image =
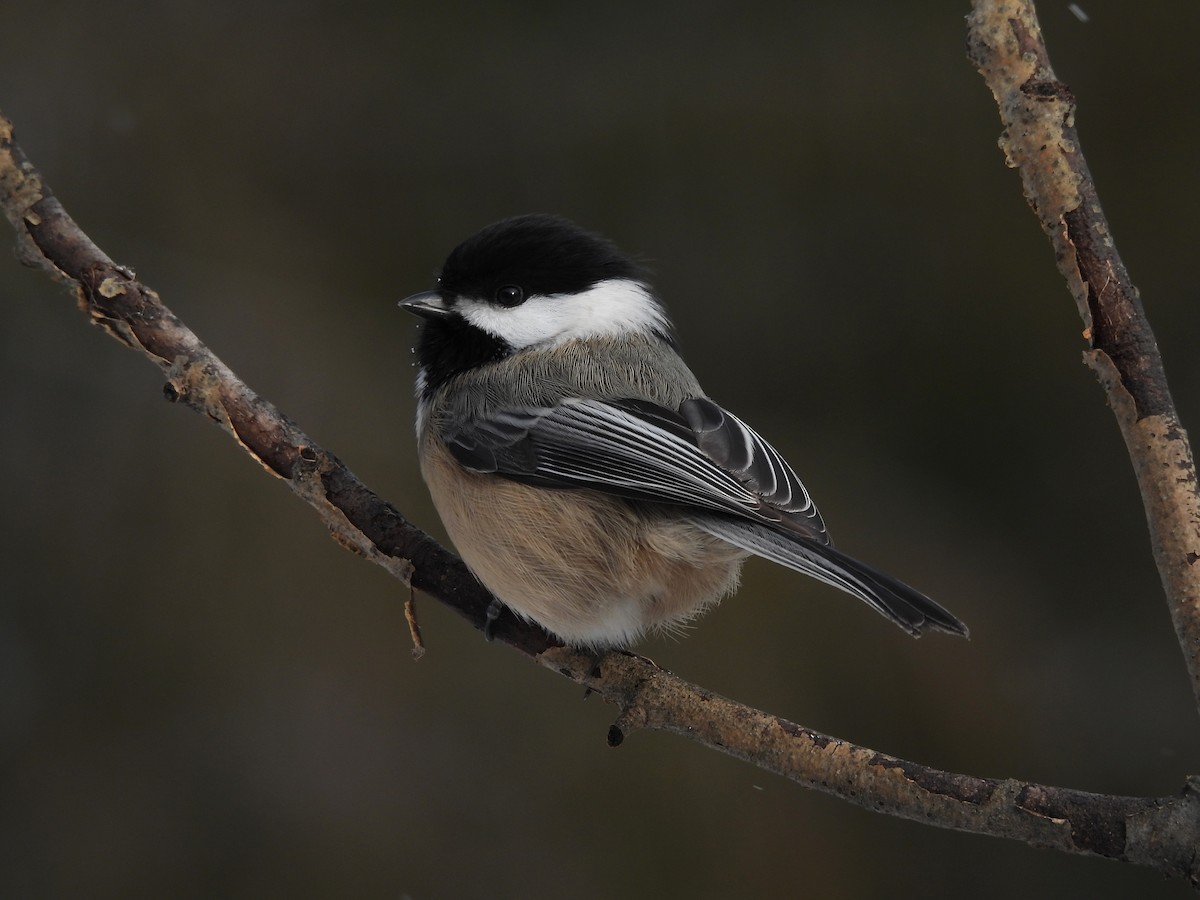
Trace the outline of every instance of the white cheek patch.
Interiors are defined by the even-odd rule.
[[[665,313],[643,284],[627,279],[612,279],[599,282],[579,294],[563,295],[533,295],[518,307],[506,308],[469,298],[459,298],[454,307],[470,324],[501,339],[516,350],[557,345],[570,340],[668,331],[669,323]]]

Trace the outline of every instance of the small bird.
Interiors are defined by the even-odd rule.
[[[915,636],[931,628],[966,636],[967,626],[925,595],[833,548],[822,517],[794,471],[779,453],[744,422],[709,399],[676,349],[667,315],[641,267],[607,240],[561,217],[538,214],[509,218],[486,227],[457,246],[444,262],[434,290],[409,296],[399,305],[423,319],[416,354],[417,434],[421,469],[440,517],[465,563],[501,604],[573,646],[598,651],[626,647],[649,631],[677,629],[736,589],[744,559],[754,554],[819,579],[859,598]]]

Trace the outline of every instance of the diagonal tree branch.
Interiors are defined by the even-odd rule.
[[[1116,249],[1075,129],[1075,98],[1052,70],[1033,3],[1019,0],[976,0],[969,24],[968,53],[995,97],[1005,129],[1001,143],[1009,164],[1020,171],[1025,194],[1054,248],[1057,264],[1077,302],[1089,348],[1084,357],[1103,385],[1124,437],[1145,506],[1153,553],[1190,676],[1194,696],[1200,709],[1200,565],[1200,497],[1190,443],[1174,407],[1158,348],[1137,292]]]
[[[694,686],[632,654],[609,653],[597,674],[592,657],[558,645],[540,630],[506,616],[496,623],[494,636],[536,662],[592,689],[621,710],[608,739],[616,747],[634,729],[656,729],[677,734],[803,784],[874,810],[938,826],[1016,839],[1038,846],[1131,862],[1196,881],[1200,874],[1193,852],[1200,839],[1200,785],[1185,784],[1178,796],[1159,798],[1115,797],[1021,782],[947,773],[829,737]],[[363,485],[337,458],[312,442],[299,428],[241,382],[145,285],[106,256],[73,222],[13,141],[11,124],[0,115],[0,202],[17,234],[20,258],[70,286],[85,312],[110,335],[148,357],[164,372],[166,397],[203,413],[234,437],[250,456],[310,504],[342,545],[379,564],[401,580],[441,600],[481,629],[490,598],[457,558],[409,523],[402,514]]]

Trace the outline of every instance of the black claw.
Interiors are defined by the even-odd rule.
[[[485,621],[483,627],[483,635],[486,640],[490,642],[494,639],[494,624],[499,617],[504,608],[504,604],[497,598],[493,598],[490,603],[485,613]]]

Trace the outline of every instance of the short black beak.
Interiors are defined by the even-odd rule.
[[[444,318],[452,314],[453,310],[437,291],[427,291],[410,296],[400,301],[399,306],[407,311],[423,318],[432,320]]]

